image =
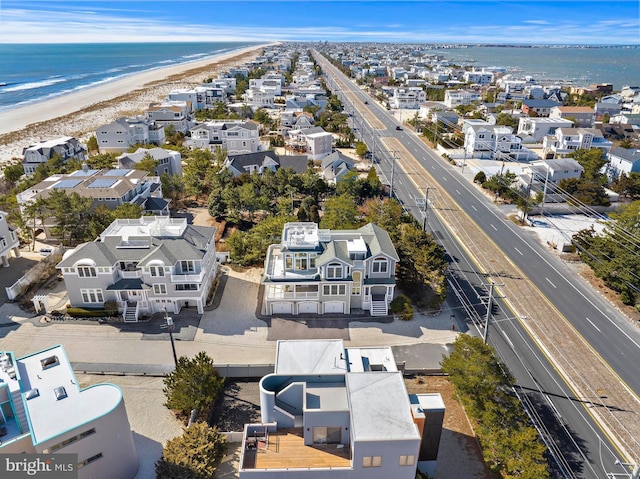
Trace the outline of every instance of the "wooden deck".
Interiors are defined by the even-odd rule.
[[[243,469],[274,469],[297,468],[318,468],[351,467],[350,450],[349,446],[339,447],[335,444],[304,446],[303,432],[302,428],[280,429],[277,433],[269,433],[268,442],[258,441],[256,449],[248,449],[244,451]]]

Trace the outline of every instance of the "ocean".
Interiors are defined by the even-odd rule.
[[[162,67],[199,60],[256,44],[251,42],[219,42],[215,43],[129,43],[107,44],[0,44],[0,85],[7,84],[0,87],[0,110],[6,110],[47,99],[121,78],[125,76]]]
[[[492,47],[470,46],[466,48],[436,49],[430,51],[442,56],[450,61],[464,65],[482,66],[489,67],[493,66],[506,68],[524,75],[530,75],[537,80],[571,80],[575,86],[586,86],[593,83],[612,83],[616,91],[626,85],[633,86],[640,86],[640,49],[636,46],[630,47]]]

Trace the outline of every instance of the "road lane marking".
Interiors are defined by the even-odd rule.
[[[476,207],[473,205],[469,205],[475,210],[473,211],[478,211]]]
[[[549,278],[545,277],[546,281],[550,284],[555,288],[557,289],[557,287],[555,285]]]
[[[512,342],[509,338],[507,334],[503,332],[503,336],[510,346],[513,351],[515,348]]]
[[[523,254],[517,247],[513,248],[521,255],[523,255]]]
[[[461,194],[459,190],[457,189],[455,190],[458,194],[459,196]]]
[[[496,231],[497,231],[497,228],[492,224],[490,224],[491,227]]]
[[[600,332],[601,332],[600,328],[598,328],[588,317],[584,318],[597,330]]]

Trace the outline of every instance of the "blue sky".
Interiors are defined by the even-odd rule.
[[[467,43],[546,43],[591,44],[640,44],[640,2],[636,0],[601,1],[597,0],[456,0],[448,1],[426,0],[402,1],[294,0],[284,1],[204,0],[45,0],[0,0],[0,43],[46,43],[176,41],[284,41],[293,40]]]

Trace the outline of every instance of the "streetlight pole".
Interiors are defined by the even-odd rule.
[[[174,364],[177,370],[178,360],[176,352],[174,340],[172,332],[173,332],[173,325],[174,327],[173,318],[169,317],[167,311],[165,306],[163,309],[165,318],[166,326],[169,333],[172,350],[174,360]]]
[[[490,288],[486,315],[485,326],[483,336],[483,341],[486,345],[488,336],[489,324],[492,312],[492,308],[493,304],[492,303],[493,299],[494,283],[489,284]]]
[[[424,205],[423,210],[423,231],[427,232],[426,231],[427,227],[428,211],[428,197],[429,191],[431,188],[427,186],[425,189]]]
[[[396,154],[396,150],[392,151],[393,157],[391,174],[390,189],[390,199],[393,198],[393,190],[394,176],[395,170]]]

